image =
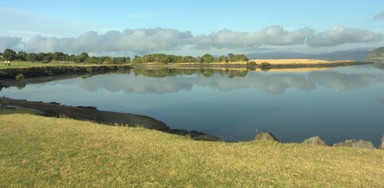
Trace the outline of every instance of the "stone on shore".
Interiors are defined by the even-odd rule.
[[[324,146],[326,145],[324,141],[318,136],[313,136],[315,137],[311,137],[309,138],[304,140],[303,143],[303,144],[314,145],[319,145]]]
[[[379,149],[384,150],[384,134],[381,139],[381,143],[378,148]]]
[[[372,142],[364,140],[358,139],[360,140],[352,139],[351,140],[347,140],[343,142],[336,143],[332,146],[337,147],[353,147],[364,148],[375,149],[374,144],[373,146]]]
[[[268,141],[279,142],[275,137],[275,136],[270,133],[262,132],[258,134],[257,134],[255,138],[255,141]]]

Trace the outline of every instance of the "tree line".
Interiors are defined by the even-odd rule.
[[[44,63],[57,62],[62,62],[66,61],[78,63],[82,63],[101,64],[106,63],[119,64],[130,63],[130,57],[115,57],[103,56],[99,57],[91,56],[84,52],[80,54],[76,55],[72,54],[71,55],[60,52],[56,52],[42,53],[44,52],[36,53],[27,53],[23,51],[16,52],[10,49],[5,49],[3,53],[0,53],[1,60],[18,61],[42,62]]]
[[[164,64],[173,63],[208,63],[221,62],[225,63],[242,62],[247,62],[248,58],[243,54],[236,54],[230,53],[227,55],[218,56],[216,57],[210,54],[206,54],[202,56],[192,57],[194,56],[180,56],[164,54],[161,53],[157,54],[149,54],[141,56],[135,55],[132,59],[129,57],[121,57],[99,56],[90,56],[84,52],[80,54],[76,55],[72,54],[66,54],[62,52],[36,53],[27,53],[23,51],[17,52],[11,49],[5,49],[3,53],[0,53],[1,60],[18,61],[43,62],[43,63],[58,62],[68,61],[78,63],[101,64],[116,64],[137,63],[135,64],[144,63],[166,63]]]

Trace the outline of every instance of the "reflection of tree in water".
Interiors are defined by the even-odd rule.
[[[244,70],[223,69],[201,68],[192,69],[192,68],[188,69],[182,68],[164,68],[154,69],[144,68],[140,68],[138,69],[133,69],[134,74],[137,75],[143,75],[149,77],[154,77],[159,78],[176,76],[181,75],[192,75],[196,74],[198,75],[202,75],[206,77],[210,77],[216,74],[218,74],[222,76],[226,76],[229,78],[239,77],[243,77],[247,75],[248,71]]]
[[[20,83],[19,81],[16,85],[16,88],[20,89],[19,90],[23,89],[26,85],[26,83],[21,81]]]

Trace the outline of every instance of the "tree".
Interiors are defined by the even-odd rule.
[[[132,60],[132,63],[136,64],[137,63],[143,63],[141,61],[141,57],[137,55],[136,54]]]
[[[66,60],[66,54],[65,54],[62,52],[54,52],[52,55],[53,60],[58,61],[62,61]]]
[[[28,61],[32,61],[33,62],[38,61],[38,59],[37,54],[33,53],[29,53],[28,55],[27,53],[26,60]]]
[[[227,57],[223,55],[218,58],[218,62],[228,62],[228,57]]]
[[[204,54],[206,55],[202,56],[203,62],[206,63],[212,63],[215,59],[212,55],[208,54]]]
[[[244,54],[235,55],[237,56],[237,61],[248,61],[248,59]]]
[[[78,57],[78,62],[82,62],[86,61],[89,57],[89,56],[86,52],[82,52]]]
[[[8,61],[14,60],[17,56],[16,52],[10,49],[5,49],[3,53],[3,56],[5,60],[10,60]]]
[[[230,54],[229,52],[228,57],[229,62],[235,62],[235,55],[231,53]]]
[[[17,59],[20,61],[26,61],[26,58],[28,54],[27,53],[23,51],[19,51],[17,54],[16,60]]]

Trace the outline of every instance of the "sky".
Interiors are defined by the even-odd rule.
[[[37,52],[61,52],[73,54],[84,52],[94,55],[129,56],[153,53],[163,53],[181,55],[202,55],[208,53],[215,55],[220,55],[230,53],[263,53],[284,52],[317,53],[363,49],[371,49],[384,46],[384,1],[378,0],[353,1],[349,0],[291,0],[287,1],[279,0],[237,0],[161,0],[94,0],[90,1],[68,0],[63,1],[55,0],[0,0],[0,51],[10,48],[16,51]]]

